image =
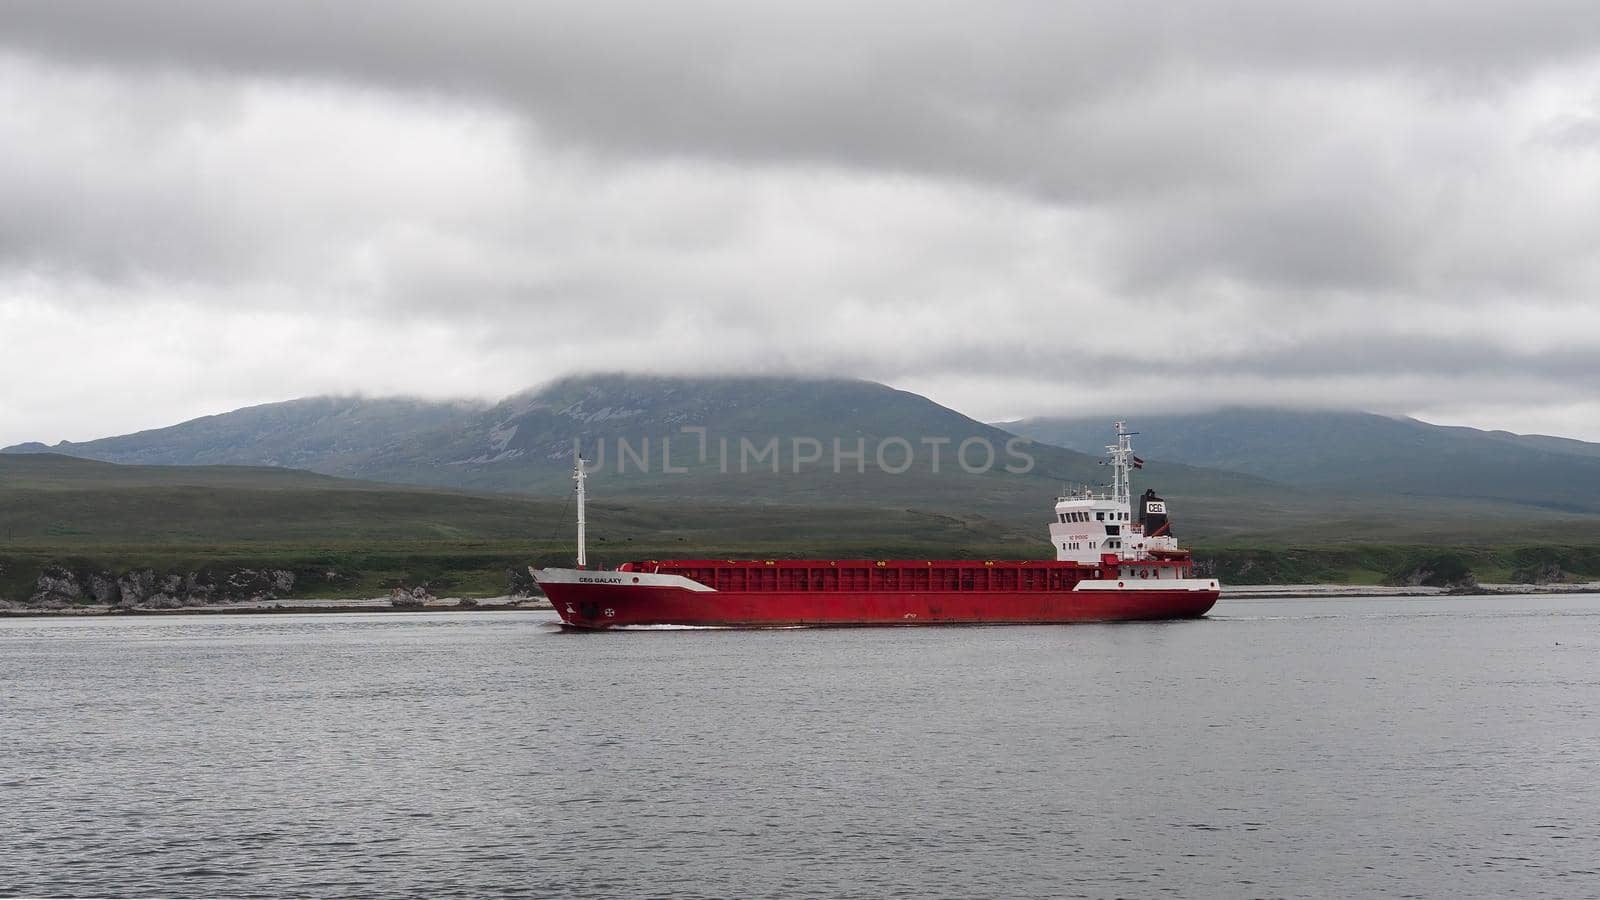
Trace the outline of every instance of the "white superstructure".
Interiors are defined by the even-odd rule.
[[[1144,560],[1163,553],[1175,553],[1179,549],[1176,540],[1169,534],[1165,501],[1148,491],[1136,503],[1132,501],[1131,472],[1143,465],[1131,449],[1131,433],[1121,421],[1115,423],[1117,442],[1105,448],[1114,477],[1109,491],[1081,487],[1058,498],[1054,510],[1056,516],[1049,529],[1057,560],[1096,563],[1109,553],[1123,560]]]

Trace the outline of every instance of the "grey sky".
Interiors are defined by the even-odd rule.
[[[146,3],[6,3],[0,17],[0,442],[92,438],[254,403],[326,391],[496,397],[575,369],[826,372],[885,380],[981,417],[1120,412],[1256,402],[1357,407],[1457,423],[1600,438],[1600,10],[1587,3],[636,3]]]

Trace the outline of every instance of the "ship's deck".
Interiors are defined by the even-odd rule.
[[[678,575],[720,591],[836,592],[913,591],[1069,591],[1084,580],[1118,578],[1181,578],[1189,575],[1190,560],[1108,560],[1099,564],[1069,561],[1007,560],[976,561],[970,560],[654,560],[626,563],[618,570]]]

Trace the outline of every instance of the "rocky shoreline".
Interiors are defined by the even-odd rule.
[[[279,568],[205,568],[184,572],[160,572],[148,568],[131,570],[120,574],[98,569],[76,569],[54,563],[42,569],[28,598],[20,602],[0,598],[0,616],[73,616],[208,613],[357,612],[534,609],[551,608],[526,578],[526,586],[512,579],[514,588],[531,588],[494,598],[435,597],[426,586],[397,588],[385,597],[314,599],[284,597],[295,589],[297,577],[293,571]]]
[[[16,607],[0,607],[0,618],[133,616],[244,614],[371,613],[413,612],[490,612],[540,610],[553,609],[547,599],[531,597],[459,598],[433,598],[425,604],[396,604],[386,597],[344,599],[293,599],[220,605],[154,608],[142,607],[119,607],[91,604],[59,609]]]
[[[52,564],[43,569],[36,580],[34,592],[22,603],[8,605],[48,611],[54,611],[89,605],[117,608],[168,609],[224,603],[270,600],[293,589],[296,579],[293,572],[283,569],[203,569],[186,572],[158,572],[150,568],[132,570],[119,574],[103,570],[76,570],[60,564]]]

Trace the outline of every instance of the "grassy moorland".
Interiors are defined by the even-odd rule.
[[[1410,582],[1443,585],[1454,584],[1467,575],[1482,583],[1542,583],[1558,581],[1600,581],[1600,542],[1591,532],[1588,543],[1520,543],[1500,545],[1418,544],[1365,544],[1305,546],[1197,546],[1196,552],[1226,584],[1338,584],[1369,585]]]
[[[572,511],[566,500],[406,487],[343,479],[284,469],[240,467],[122,466],[43,454],[0,456],[0,599],[25,600],[44,566],[55,564],[79,570],[183,572],[209,568],[282,568],[296,573],[294,597],[373,596],[400,585],[426,584],[437,593],[483,596],[506,593],[525,566],[566,561],[572,555]],[[1179,529],[1217,574],[1233,583],[1375,582],[1467,570],[1483,581],[1600,579],[1600,519],[1527,515],[1508,508],[1389,497],[1330,501],[1320,520],[1288,505],[1280,512],[1268,503],[1235,527]],[[994,518],[895,505],[817,506],[800,503],[696,503],[655,499],[623,505],[606,499],[590,503],[591,555],[599,564],[665,556],[780,557],[1039,558],[1049,556],[1041,516]]]
[[[573,548],[572,509],[567,501],[384,485],[270,468],[123,466],[46,455],[0,456],[0,598],[26,598],[42,567],[53,564],[118,573],[144,567],[168,573],[209,567],[284,568],[296,572],[298,596],[359,596],[417,584],[465,595],[505,594],[514,570],[571,559]],[[894,508],[813,508],[746,504],[693,506],[657,501],[624,505],[608,502],[590,503],[590,554],[601,564],[667,555],[758,556],[766,554],[879,556],[960,551],[965,556],[1013,556],[1041,552],[1044,543],[992,520]]]

